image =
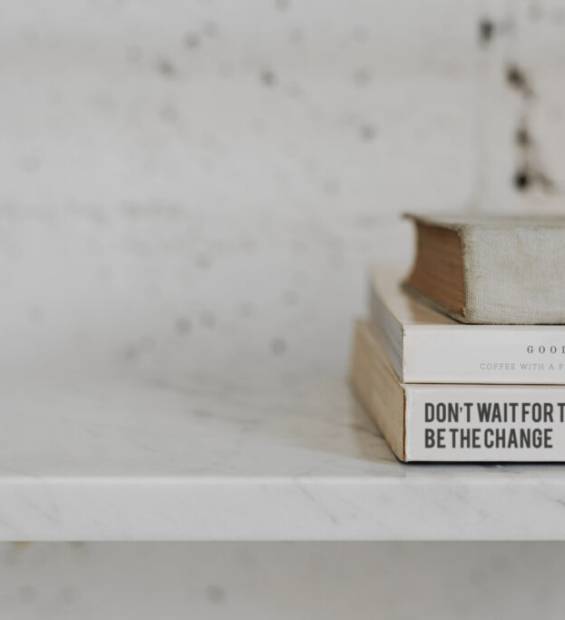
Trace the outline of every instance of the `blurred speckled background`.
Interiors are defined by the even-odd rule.
[[[0,549],[0,606],[3,618],[11,620],[163,620],[199,619],[284,620],[291,619],[318,620],[368,619],[399,620],[422,618],[469,620],[529,619],[535,617],[551,620],[560,620],[565,599],[560,585],[565,559],[560,547],[549,544],[426,544],[356,543],[194,544],[72,543],[66,544],[3,545]]]
[[[305,375],[338,377],[344,374],[351,318],[363,310],[366,269],[371,260],[407,258],[411,239],[397,215],[404,210],[459,207],[470,200],[475,177],[477,22],[474,2],[338,2],[274,0],[164,2],[101,0],[50,4],[39,2],[14,3],[0,8],[0,166],[4,172],[0,192],[0,281],[4,295],[2,320],[14,338],[2,350],[0,365],[8,373],[18,361],[44,374],[81,365],[130,367],[182,381],[216,384],[300,383]]]
[[[563,68],[565,64],[565,2],[494,2],[434,0],[300,0],[95,0],[46,2],[31,0],[0,5],[0,256],[1,316],[4,332],[0,371],[69,376],[79,367],[102,372],[137,373],[182,384],[253,388],[275,384],[291,385],[344,376],[351,319],[363,310],[365,269],[374,260],[406,261],[410,251],[410,233],[397,217],[401,211],[458,209],[471,204],[498,209],[560,208],[565,133]],[[559,547],[488,546],[190,546],[5,545],[0,548],[0,607],[2,618],[179,618],[192,611],[198,617],[342,618],[356,608],[358,618],[460,617],[560,617],[555,580],[564,561]],[[418,593],[407,597],[399,589],[403,580]],[[514,597],[500,604],[503,590]]]

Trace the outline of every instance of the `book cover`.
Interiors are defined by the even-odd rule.
[[[434,216],[407,215],[416,226],[416,256],[413,267],[405,283],[408,290],[457,320],[470,323],[499,324],[565,324],[565,216],[498,216],[486,215]]]
[[[351,384],[360,401],[376,422],[395,455],[402,461],[463,462],[565,462],[565,386],[463,385],[414,385],[400,382],[393,371],[381,342],[376,338],[367,322],[361,321],[356,324],[351,371]]]
[[[431,308],[421,304],[403,291],[400,286],[400,269],[374,269],[370,282],[370,321],[376,337],[380,340],[399,379],[407,383],[418,383],[565,384],[565,325],[478,325],[462,324]]]

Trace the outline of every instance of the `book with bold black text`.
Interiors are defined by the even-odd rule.
[[[412,384],[400,382],[389,362],[386,352],[367,322],[361,321],[356,324],[351,369],[351,384],[361,402],[376,422],[395,455],[402,461],[434,461],[565,462],[565,386],[514,385]]]

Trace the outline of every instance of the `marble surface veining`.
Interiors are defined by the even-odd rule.
[[[3,430],[0,440],[0,538],[6,540],[248,540],[557,539],[565,536],[565,480],[560,466],[418,466],[397,463],[376,429],[352,399],[344,381],[316,381],[313,385],[247,390],[183,386],[131,377],[88,377],[3,383]]]

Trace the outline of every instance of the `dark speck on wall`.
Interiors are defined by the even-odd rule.
[[[134,362],[155,348],[155,341],[149,337],[143,337],[137,341],[129,343],[124,350],[124,357],[126,361]]]
[[[376,136],[376,129],[373,125],[369,123],[365,123],[360,126],[359,130],[359,134],[362,141],[369,142],[374,140]]]
[[[276,83],[276,76],[274,72],[270,69],[263,69],[260,73],[260,80],[263,85],[267,87],[273,87]]]
[[[514,63],[511,63],[507,65],[505,73],[507,83],[513,88],[519,91],[526,97],[533,97],[534,92],[526,73],[521,67]]]
[[[356,70],[353,74],[353,79],[354,83],[358,86],[365,86],[371,81],[372,77],[371,71],[368,69],[363,67]]]
[[[196,256],[195,260],[195,264],[197,268],[205,270],[210,268],[212,263],[210,257],[205,254],[200,254]]]
[[[157,65],[157,69],[160,74],[166,77],[173,77],[178,73],[175,66],[170,59],[166,58],[160,58]]]
[[[290,5],[290,0],[275,0],[275,4],[276,8],[282,11],[284,11],[288,9]]]
[[[495,24],[492,20],[484,16],[479,22],[478,27],[479,42],[481,46],[485,47],[489,44],[493,37],[496,29]]]
[[[219,585],[212,584],[206,587],[206,595],[208,600],[212,603],[217,604],[221,604],[225,602],[226,598],[226,592],[224,588]]]
[[[184,36],[184,41],[187,48],[191,49],[195,49],[199,47],[201,42],[199,33],[194,32],[189,32]]]
[[[524,192],[535,186],[544,192],[549,193],[554,193],[556,189],[555,183],[546,172],[539,155],[536,143],[529,129],[526,116],[520,122],[515,131],[515,141],[520,159],[520,163],[513,177],[512,184],[519,192]]]
[[[516,131],[515,137],[517,145],[521,147],[529,147],[532,143],[532,139],[530,135],[529,131],[527,127],[522,125]]]
[[[514,184],[516,188],[520,191],[526,191],[529,187],[531,183],[531,176],[527,169],[524,168],[517,171],[514,176]]]
[[[271,340],[270,346],[272,353],[276,356],[283,355],[287,349],[287,345],[285,340],[281,338],[275,338]]]
[[[553,180],[542,170],[531,164],[525,163],[516,172],[513,178],[513,182],[514,186],[518,191],[523,192],[530,190],[534,186],[540,188],[543,192],[550,193],[554,193],[556,190],[556,186]]]
[[[192,328],[192,324],[190,320],[186,317],[178,317],[175,323],[175,328],[176,332],[180,335],[188,335]]]

